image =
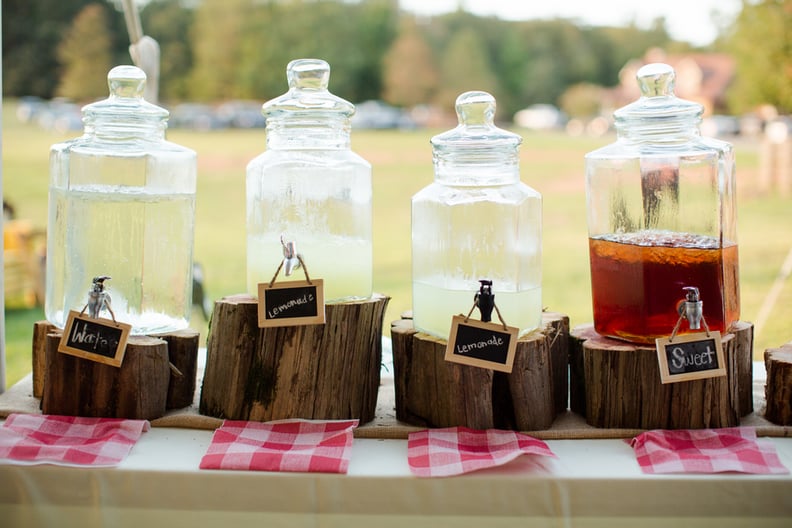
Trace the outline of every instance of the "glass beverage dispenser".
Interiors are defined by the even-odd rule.
[[[84,135],[73,140],[53,145],[50,155],[50,181],[46,271],[46,318],[59,328],[65,325],[69,310],[82,311],[95,277],[108,276],[104,286],[112,299],[112,309],[116,319],[131,325],[133,334],[146,334],[172,331],[188,327],[192,305],[192,278],[196,169],[196,152],[165,140],[168,112],[142,99],[146,78],[144,71],[132,66],[117,66],[108,73],[110,98],[83,107]]]
[[[678,99],[674,94],[674,70],[666,64],[649,64],[638,70],[637,77],[642,95],[639,100],[614,112],[618,141],[586,155],[587,201],[594,326],[599,334],[641,343],[653,343],[656,338],[669,336],[680,318],[679,305],[686,297],[687,288],[698,288],[706,326],[722,332],[739,319],[738,253],[736,238],[735,174],[733,150],[728,143],[701,137],[698,127],[703,109],[699,104]]]
[[[523,138],[494,126],[495,99],[487,92],[475,91],[460,95],[455,104],[460,125],[432,139],[435,181],[412,198],[413,321],[416,329],[446,339],[449,335],[452,317],[470,309],[481,279],[491,280],[495,303],[507,324],[519,328],[522,335],[538,327],[541,320],[541,195],[520,181],[519,164],[519,147]]]
[[[297,252],[301,253],[310,276],[324,279],[324,298],[327,302],[369,298],[372,293],[372,193],[370,164],[350,149],[350,119],[354,112],[354,105],[328,92],[330,68],[326,61],[313,59],[301,59],[290,62],[287,68],[288,93],[263,104],[263,114],[266,118],[267,150],[248,164],[246,183],[247,211],[247,286],[249,293],[256,295],[258,283],[270,281],[284,256],[281,238],[286,243],[294,242]],[[292,272],[302,279],[302,270]]]

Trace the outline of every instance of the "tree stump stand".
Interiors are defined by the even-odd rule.
[[[512,372],[508,373],[444,361],[447,342],[414,330],[411,318],[393,322],[391,328],[394,362],[396,416],[398,420],[421,427],[441,427],[464,426],[476,429],[498,428],[525,431],[549,429],[556,416],[567,409],[568,380],[567,376],[569,319],[561,313],[543,313],[543,328],[523,337],[518,341]]]
[[[753,412],[752,391],[752,361],[753,327],[750,323],[738,322],[721,338],[727,372],[726,376],[665,384],[661,383],[656,348],[650,345],[640,345],[601,336],[594,331],[593,325],[584,325],[573,328],[570,337],[570,402],[572,411],[584,416],[588,424],[602,428],[669,429],[688,429],[730,427],[739,425],[739,418]]]
[[[774,424],[787,426],[792,425],[792,342],[777,348],[764,350],[764,359],[767,375],[765,390],[766,404],[765,417]]]
[[[138,419],[151,420],[165,415],[169,381],[171,373],[168,357],[168,345],[164,340],[143,336],[131,336],[128,340],[123,362],[120,367],[111,366],[56,351],[62,335],[59,330],[46,335],[46,362],[41,404],[42,412],[48,414],[93,417]]]
[[[41,398],[43,393],[45,370],[46,370],[46,346],[47,334],[58,331],[57,327],[45,320],[36,322],[34,324],[32,340],[32,374],[33,396],[36,398]]]
[[[161,397],[165,399],[165,410],[187,407],[193,403],[195,395],[199,341],[199,333],[189,329],[152,336],[130,336],[122,367],[105,366],[101,369],[93,367],[94,362],[57,352],[58,341],[63,332],[47,321],[34,322],[32,345],[32,373],[33,397],[42,399],[42,409],[44,409],[44,397],[47,380],[63,386],[51,387],[47,398],[59,397],[59,391],[67,390],[69,386],[80,385],[80,394],[74,395],[75,401],[70,401],[68,395],[63,404],[47,399],[47,414],[57,414],[110,417],[115,413],[132,413],[128,416],[114,416],[128,418],[140,418],[143,413],[151,420],[164,414],[157,403]],[[147,371],[131,372],[135,369],[159,368],[147,363],[144,367],[140,367],[143,356],[137,357],[145,347],[159,348],[162,344],[158,341],[163,341],[165,348],[164,360],[169,373],[162,396],[157,375],[149,381]],[[129,394],[117,395],[123,403],[106,403],[110,396],[91,391],[82,385],[91,384],[106,385],[106,377],[113,378],[109,383],[124,385],[118,390],[128,390]],[[80,415],[69,412],[55,412],[55,409],[69,410],[83,409]],[[134,403],[138,396],[140,392],[140,402]],[[149,353],[153,358],[159,352]],[[121,373],[117,370],[131,371]],[[67,376],[78,376],[71,379]],[[158,394],[148,394],[153,391]]]
[[[180,409],[191,405],[195,398],[197,367],[197,357],[199,346],[200,333],[190,330],[184,330],[151,336],[164,340],[167,344],[169,362],[171,371],[166,400],[166,409]]]
[[[325,305],[325,324],[264,328],[258,328],[257,300],[249,295],[229,296],[215,303],[207,343],[207,357],[199,408],[201,414],[226,419],[265,421],[290,418],[321,419],[359,419],[361,423],[371,421],[375,415],[382,357],[382,323],[389,297],[376,294],[371,299]]]

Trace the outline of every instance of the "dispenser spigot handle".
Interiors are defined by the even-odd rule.
[[[478,308],[481,314],[481,322],[490,322],[492,312],[495,306],[494,298],[495,296],[492,290],[492,280],[479,280],[480,284],[479,292],[476,293],[474,298],[475,304]]]
[[[700,300],[698,287],[687,286],[682,289],[685,291],[685,300],[680,303],[678,309],[680,316],[688,320],[690,329],[695,330],[700,329],[703,316],[703,301]]]

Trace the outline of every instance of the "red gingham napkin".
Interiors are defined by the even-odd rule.
[[[52,415],[10,414],[0,429],[0,459],[7,463],[40,464],[46,463],[73,466],[116,466],[126,457],[143,432],[150,429],[149,421],[108,418],[94,418]]]
[[[715,473],[732,471],[745,473],[762,474],[790,473],[788,469],[781,463],[771,442],[757,440],[755,429],[746,427],[693,430],[660,430],[648,431],[637,436],[630,441],[634,449],[639,464],[644,473]]]
[[[358,424],[358,420],[332,421],[285,420],[262,423],[257,422],[225,420],[222,426],[215,431],[210,445],[200,464],[200,469],[222,469],[297,472],[347,473],[353,439],[353,430]]]
[[[492,429],[486,430],[475,430],[464,427],[453,427],[449,428],[424,430],[408,434],[408,460],[411,471],[414,475],[422,477],[433,477],[457,475],[505,464],[524,454],[534,454],[555,457],[555,455],[543,441],[518,432]]]

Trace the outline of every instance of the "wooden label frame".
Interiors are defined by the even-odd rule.
[[[67,354],[116,367],[120,367],[123,361],[128,338],[132,329],[131,325],[104,318],[92,318],[87,315],[71,310],[69,314],[58,348],[58,352]]]
[[[721,340],[721,334],[717,331],[710,331],[709,335],[705,333],[684,334],[676,336],[672,342],[669,338],[656,338],[656,345],[660,370],[661,380],[663,384],[725,376],[727,375]],[[701,363],[705,355],[707,363]]]
[[[271,286],[267,283],[259,283],[258,288],[258,324],[260,328],[318,324],[325,324],[325,317],[323,283],[323,279],[313,279],[310,283],[306,281],[295,281],[275,283]]]
[[[465,317],[461,315],[453,316],[451,329],[444,360],[508,373],[512,371],[516,349],[519,329],[515,327],[505,327],[500,324],[469,319],[465,322]]]

